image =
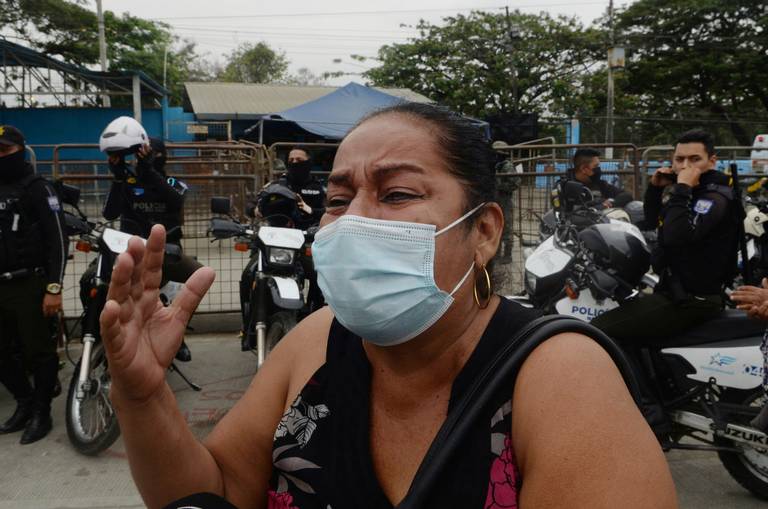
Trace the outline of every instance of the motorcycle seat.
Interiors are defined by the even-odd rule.
[[[717,316],[663,342],[665,347],[678,347],[691,346],[745,338],[762,336],[766,328],[766,322],[759,320],[748,318],[746,312],[734,309],[726,309]]]

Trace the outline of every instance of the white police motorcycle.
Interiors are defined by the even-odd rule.
[[[741,311],[728,309],[718,316],[675,337],[658,339],[638,346],[636,352],[626,352],[634,361],[636,374],[648,387],[663,415],[647,416],[664,450],[680,449],[716,452],[725,468],[735,480],[758,497],[768,500],[768,436],[748,424],[756,416],[765,399],[762,388],[763,362],[759,347],[764,328],[764,323],[750,319]],[[622,221],[581,227],[571,219],[575,216],[593,213],[583,209],[590,196],[580,184],[570,182],[561,184],[554,198],[556,225],[554,234],[539,245],[525,260],[525,295],[510,298],[524,304],[542,309],[547,313],[571,316],[587,322],[630,299],[639,298],[642,290],[655,284],[655,276],[647,273],[650,265],[650,251],[642,234],[634,225]]]
[[[305,280],[301,262],[303,257],[307,256],[314,229],[306,232],[290,227],[270,226],[270,218],[274,220],[278,214],[263,217],[253,224],[242,224],[230,215],[231,202],[227,197],[213,197],[211,201],[211,211],[220,216],[212,218],[209,231],[216,240],[235,238],[235,249],[251,253],[251,258],[242,275],[240,285],[243,326],[241,338],[241,350],[256,353],[258,368],[278,341],[294,327],[298,320],[298,313],[305,306],[304,293]],[[294,192],[285,197],[295,202]]]
[[[119,254],[126,251],[131,235],[111,228],[111,223],[97,223],[89,221],[78,207],[80,192],[78,188],[57,183],[58,189],[64,204],[70,206],[75,212],[64,210],[65,224],[69,235],[78,238],[75,246],[78,251],[98,254],[91,269],[85,272],[80,282],[80,296],[83,308],[80,324],[83,347],[81,357],[76,363],[69,386],[66,405],[66,427],[69,440],[80,453],[87,455],[95,455],[111,446],[120,434],[117,418],[109,396],[111,381],[108,362],[101,340],[99,318],[107,299],[107,294],[114,264]],[[168,306],[182,287],[182,283],[168,281],[160,290],[160,298],[164,305]],[[189,380],[172,362],[168,371],[175,371],[193,390],[200,391],[200,387]],[[165,256],[179,256],[178,247],[169,243],[166,247]],[[66,347],[68,357],[71,339],[68,335]]]

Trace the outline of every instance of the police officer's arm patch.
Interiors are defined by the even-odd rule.
[[[714,200],[704,199],[698,199],[694,206],[694,212],[701,215],[705,215],[710,212],[714,204]]]
[[[57,197],[55,196],[48,196],[47,199],[49,207],[52,211],[57,212],[61,210],[61,206],[59,201]]]

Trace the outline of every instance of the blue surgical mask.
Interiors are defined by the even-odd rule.
[[[312,247],[313,262],[318,275],[318,285],[338,321],[346,328],[369,342],[381,346],[389,346],[403,343],[424,332],[442,317],[453,302],[453,295],[464,283],[473,271],[474,261],[450,293],[437,288],[434,278],[435,238],[464,221],[482,207],[483,203],[438,232],[434,225],[373,219],[346,214],[317,232]]]

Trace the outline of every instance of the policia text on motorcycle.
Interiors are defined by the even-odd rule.
[[[644,198],[645,221],[649,224],[658,223],[658,245],[652,254],[652,264],[655,272],[660,275],[660,283],[653,294],[629,302],[594,319],[591,323],[612,336],[622,340],[662,339],[681,332],[716,315],[723,306],[722,294],[725,286],[733,277],[737,251],[739,218],[728,176],[715,170],[716,158],[712,136],[705,132],[696,130],[683,133],[676,142],[672,168],[659,168],[652,177]]]
[[[68,240],[63,223],[62,207],[52,186],[43,178],[35,175],[32,166],[25,161],[25,141],[21,132],[12,126],[0,126],[0,381],[11,392],[17,403],[15,413],[0,426],[0,434],[24,431],[21,437],[22,445],[34,442],[46,436],[52,428],[50,409],[58,368],[57,345],[50,332],[49,319],[60,311],[62,305],[61,288],[67,256]],[[30,384],[27,373],[32,372],[34,384]]]
[[[186,282],[193,272],[202,266],[198,261],[183,254],[181,248],[183,209],[184,200],[188,187],[181,181],[165,174],[167,152],[164,142],[155,138],[149,138],[149,144],[124,147],[138,139],[117,141],[114,150],[105,149],[109,156],[109,168],[115,177],[103,210],[104,218],[111,220],[119,218],[121,231],[147,239],[153,224],[162,224],[166,229],[168,246],[162,269],[164,281]],[[183,342],[176,358],[182,361],[190,361],[191,353]],[[125,151],[135,151],[137,160],[135,169],[125,162]],[[130,128],[143,129],[134,119],[122,117],[112,123],[123,120]],[[109,134],[112,129],[109,125],[104,134]],[[112,138],[108,138],[101,143],[109,143]]]

